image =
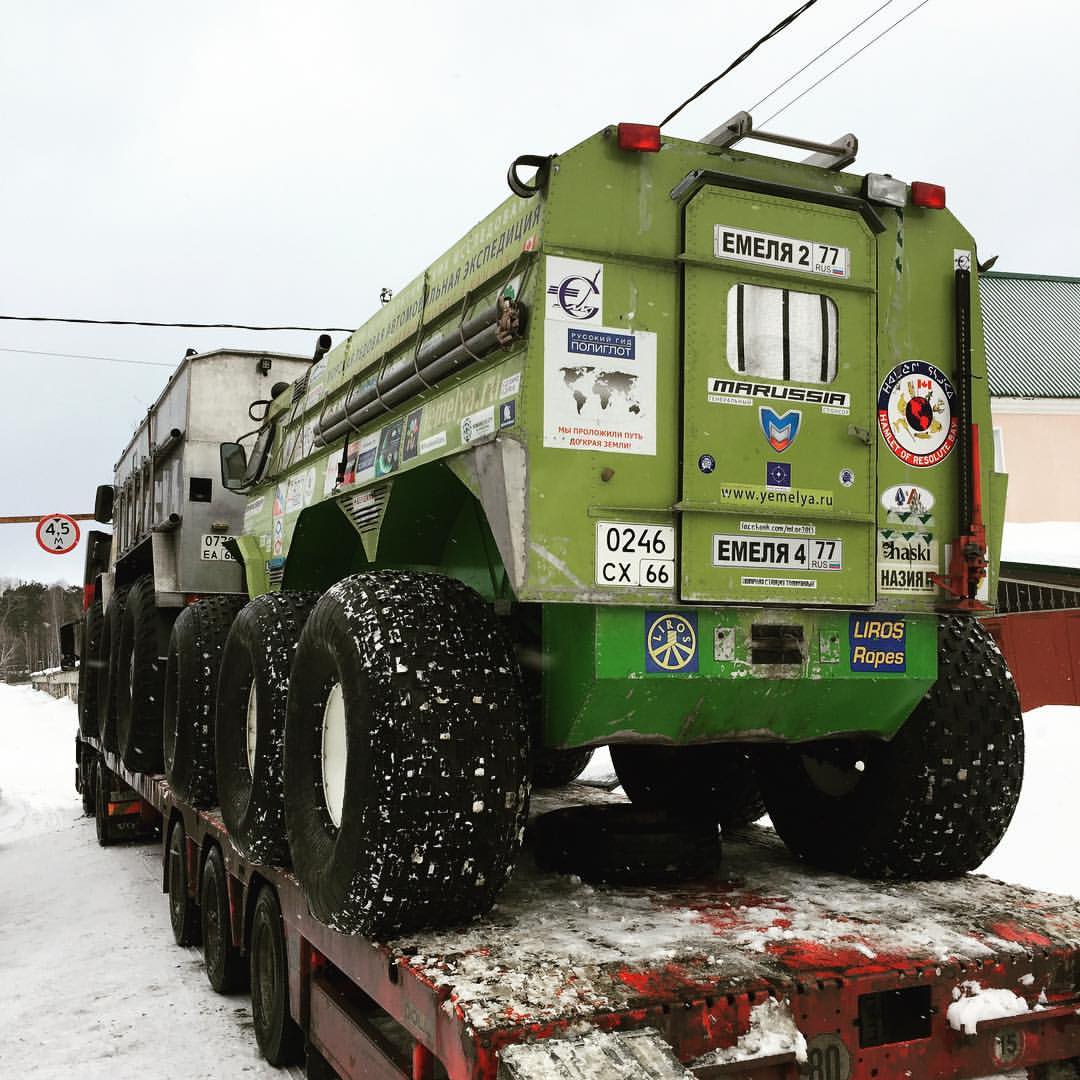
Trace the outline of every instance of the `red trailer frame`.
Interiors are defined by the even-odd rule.
[[[205,855],[216,844],[226,861],[233,944],[245,948],[255,896],[264,884],[275,888],[284,918],[291,1012],[309,1044],[342,1078],[497,1080],[501,1050],[514,1044],[572,1036],[587,1028],[616,1033],[651,1027],[697,1077],[846,1080],[850,1077],[982,1077],[1010,1070],[1034,1069],[1033,1076],[1080,1075],[1080,902],[972,876],[946,884],[862,882],[802,867],[767,830],[751,828],[725,841],[724,869],[716,880],[666,888],[591,889],[574,879],[541,874],[526,856],[492,915],[460,930],[424,931],[384,943],[332,931],[311,916],[298,883],[286,870],[249,864],[234,849],[217,811],[196,810],[174,798],[163,777],[130,773],[111,752],[104,762],[161,816],[165,889],[169,832],[178,821],[184,826],[190,899],[196,900]],[[808,1045],[805,1063],[793,1051],[718,1065],[697,1061],[715,1049],[734,1046],[750,1030],[752,1009],[770,999],[785,1003]],[[1030,1011],[978,1023],[975,1035],[953,1030],[946,1015],[961,984],[974,982],[1023,996]],[[562,795],[576,802],[615,798],[582,784]],[[1050,1074],[1041,1067],[1063,1061],[1076,1072]],[[545,793],[534,800],[540,810],[559,802]],[[96,742],[84,739],[84,749],[102,753]]]

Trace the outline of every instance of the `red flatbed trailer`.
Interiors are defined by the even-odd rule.
[[[225,857],[233,944],[246,949],[256,893],[265,886],[274,888],[284,917],[290,1012],[307,1039],[310,1075],[418,1080],[530,1080],[534,1077],[732,1077],[744,1080],[1022,1076],[1053,1078],[1080,1077],[1080,901],[969,875],[954,882],[898,883],[860,881],[807,868],[792,858],[768,829],[751,828],[726,839],[721,872],[710,880],[670,887],[589,887],[575,878],[539,872],[527,852],[492,913],[462,929],[423,931],[382,943],[333,931],[310,915],[299,886],[287,871],[248,863],[235,851],[216,810],[196,810],[175,799],[162,776],[133,774],[110,752],[103,760],[146,804],[110,808],[130,820],[161,814],[165,889],[171,831],[182,823],[189,895],[194,900],[205,856],[216,845]],[[1005,992],[1007,1008],[983,1009],[964,1033],[950,1023],[950,1007],[976,985]],[[534,796],[537,812],[563,804],[618,798],[588,785]],[[789,1039],[768,1037],[769,1018]],[[100,745],[83,739],[83,748],[100,754]]]

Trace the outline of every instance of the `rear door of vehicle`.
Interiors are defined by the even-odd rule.
[[[873,379],[876,368],[876,236],[850,198],[842,206],[710,183],[693,195],[685,209],[683,408],[681,480],[681,595],[684,600],[762,603],[866,605],[873,602],[874,512],[876,445],[873,435]]]

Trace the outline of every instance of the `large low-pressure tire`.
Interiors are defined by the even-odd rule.
[[[104,616],[100,592],[96,592],[94,600],[84,614],[78,688],[78,716],[81,735],[97,738],[99,733],[97,694],[99,674],[101,638],[104,624]]]
[[[114,590],[108,607],[104,614],[98,657],[98,677],[95,692],[98,723],[98,734],[103,747],[111,752],[116,750],[116,690],[119,677],[118,667],[119,640],[128,591],[126,587]]]
[[[249,860],[266,864],[289,865],[284,806],[283,749],[290,669],[300,634],[319,594],[308,591],[262,595],[246,605],[235,619],[225,645],[217,700],[216,745],[218,792],[223,820],[235,844]]]
[[[704,878],[718,869],[721,850],[719,831],[714,823],[619,804],[566,807],[540,815],[529,828],[537,864],[544,870],[577,875],[587,882],[629,885],[663,884]]]
[[[272,886],[264,885],[258,892],[253,911],[249,950],[252,1009],[254,1032],[259,1049],[270,1064],[277,1067],[298,1063],[303,1059],[303,1032],[291,1017],[288,987],[287,949],[280,906]]]
[[[221,994],[233,993],[246,988],[248,969],[246,960],[233,942],[227,872],[220,847],[213,843],[208,851],[203,867],[200,890],[201,933],[206,973],[212,989]]]
[[[167,849],[167,878],[170,921],[176,945],[186,946],[199,944],[201,926],[198,909],[190,897],[186,832],[182,821],[178,818],[170,828]]]
[[[488,910],[511,872],[524,831],[529,793],[529,740],[518,669],[510,642],[483,599],[459,581],[433,574],[380,572],[349,577],[328,590],[314,607],[301,636],[292,670],[286,730],[286,819],[294,867],[315,916],[336,929],[379,936],[408,928],[461,923]]]
[[[836,739],[793,746],[762,748],[758,763],[764,799],[776,831],[797,855],[827,869],[864,876],[921,879],[948,878],[974,869],[993,851],[1010,822],[1020,794],[1024,760],[1023,726],[1016,689],[1004,660],[989,633],[973,618],[945,617],[939,625],[938,678],[893,740]]]
[[[533,785],[538,788],[547,788],[560,787],[570,783],[582,773],[590,762],[595,748],[550,749],[533,747]]]
[[[165,614],[158,611],[153,576],[143,576],[130,588],[123,614],[117,660],[118,678],[116,692],[116,735],[117,747],[124,764],[134,771],[155,773],[163,769],[162,731],[162,705],[166,657],[162,654],[167,641]]]
[[[713,744],[685,747],[631,744],[615,744],[610,747],[612,764],[626,794],[637,808],[658,810],[716,822],[726,829],[744,826],[760,818],[765,812],[751,756],[745,747],[732,744]]]
[[[215,712],[218,678],[225,642],[233,620],[245,601],[239,596],[216,596],[201,600],[187,607],[176,619],[170,636],[165,675],[163,749],[165,776],[172,790],[182,799],[198,807],[213,806],[217,800],[215,757]]]

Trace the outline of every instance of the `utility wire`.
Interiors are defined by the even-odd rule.
[[[102,361],[143,366],[176,367],[175,363],[146,361],[104,356],[55,352],[0,346],[0,352],[23,354],[39,356],[82,359]]]
[[[887,0],[881,5],[820,52],[786,79],[749,107],[748,112],[752,113],[766,100],[773,96],[790,83],[825,55],[850,36],[887,7],[891,5],[896,0]]]
[[[923,0],[899,19],[873,38],[799,94],[762,122],[762,126],[770,122],[797,102],[835,73],[907,19],[926,4],[930,0]]]
[[[752,55],[759,47],[788,27],[806,11],[815,4],[818,0],[807,0],[802,5],[787,16],[746,50],[717,76],[705,84],[668,114],[658,126],[663,127],[689,104],[704,94],[713,86]]]
[[[328,327],[255,325],[220,323],[171,322],[156,322],[152,321],[64,317],[0,315],[0,321],[15,321],[84,324],[91,325],[136,326],[162,328],[209,329],[234,329],[256,331],[302,331],[322,333],[333,333],[337,332],[352,333],[354,328]]]

